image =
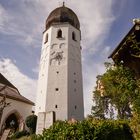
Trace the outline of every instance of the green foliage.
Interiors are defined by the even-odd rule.
[[[105,113],[109,112],[108,111],[108,101],[106,97],[102,97],[100,96],[100,92],[96,90],[95,92],[94,90],[94,99],[96,103],[93,107],[92,105],[92,115],[96,118],[105,119]]]
[[[26,136],[30,134],[28,132],[24,130],[25,131],[18,131],[13,134],[10,138],[12,140],[16,140],[14,139],[21,138],[22,136]]]
[[[132,120],[131,118],[130,126],[133,132],[133,134],[136,140],[140,140],[140,114],[134,113],[133,116]]]
[[[32,135],[24,136],[18,139],[19,140],[36,140],[37,136],[38,135],[33,134]]]
[[[27,126],[30,130],[31,135],[33,133],[35,133],[37,120],[37,116],[35,115],[31,115],[27,117],[25,121]]]
[[[137,34],[137,36],[134,34],[133,34],[128,37],[123,45],[125,46],[129,46],[129,52],[132,57],[136,58],[140,58],[140,40],[138,38],[139,34]]]
[[[127,123],[128,122],[122,121],[116,121],[108,120],[102,121],[104,120],[100,121],[99,121],[97,126],[96,126],[97,128],[95,130],[95,135],[97,139],[104,140],[133,140],[132,133]]]
[[[58,121],[52,126],[48,129],[44,129],[43,134],[33,138],[33,140],[133,140],[132,133],[127,122],[125,121],[121,121],[103,120],[99,120],[91,118],[90,118],[83,121],[76,122],[74,123],[70,123],[66,121]]]
[[[140,79],[136,81],[136,85],[137,84],[139,88],[135,90],[135,92],[136,96],[132,98],[134,99],[133,102],[133,111],[138,114],[140,115]]]
[[[106,63],[106,72],[102,75],[97,77],[97,85],[98,87],[98,82],[99,80],[103,87],[102,91],[102,95],[101,92],[96,86],[93,96],[93,100],[95,103],[95,104],[92,108],[92,112],[93,116],[101,118],[105,118],[105,114],[106,114],[110,113],[112,118],[113,114],[113,107],[117,110],[119,119],[127,119],[131,117],[132,117],[132,108],[134,111],[134,109],[138,111],[140,107],[139,98],[140,100],[140,88],[136,79],[135,78],[134,74],[131,70],[127,68],[122,66],[123,65],[114,66],[111,64],[110,63]],[[134,107],[130,107],[131,104]]]

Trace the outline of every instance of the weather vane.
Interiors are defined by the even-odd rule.
[[[63,1],[63,8],[65,5],[65,1]]]
[[[65,7],[65,0],[63,0],[63,3],[62,1],[58,1],[60,7],[63,6],[61,7]]]

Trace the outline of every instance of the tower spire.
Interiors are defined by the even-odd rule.
[[[63,7],[65,7],[65,2],[63,0]]]

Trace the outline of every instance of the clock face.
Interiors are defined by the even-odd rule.
[[[58,60],[56,61],[61,61],[63,57],[63,51],[61,52],[57,52],[54,57],[54,59]]]
[[[56,61],[59,65],[60,63],[61,62],[63,58],[63,54],[64,52],[63,51],[57,52],[56,53],[55,51],[51,53],[52,56],[50,64],[51,63],[53,62],[51,61]]]
[[[54,44],[51,46],[50,61],[50,65],[60,65],[60,63],[64,63],[65,59],[64,55],[65,55],[64,51],[65,53],[65,44],[63,43],[59,44]]]

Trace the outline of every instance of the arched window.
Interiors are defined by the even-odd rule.
[[[76,41],[76,37],[75,32],[72,32],[72,38],[75,42]]]
[[[47,43],[48,41],[48,32],[45,37],[45,42],[43,43]]]
[[[62,30],[60,28],[57,33],[57,38],[62,38]]]
[[[55,108],[58,108],[57,104],[56,106],[55,104]]]

